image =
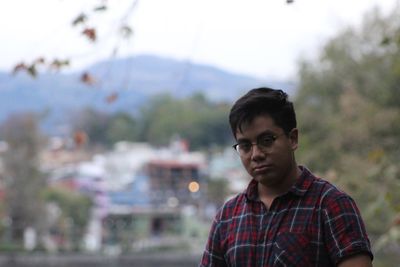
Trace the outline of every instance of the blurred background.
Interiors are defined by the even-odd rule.
[[[5,2],[0,12],[0,41],[2,45],[0,68],[0,266],[70,266],[197,266],[204,248],[212,218],[222,203],[245,188],[249,180],[231,146],[233,142],[228,123],[228,113],[233,101],[251,88],[263,86],[282,89],[288,93],[297,110],[301,144],[297,153],[298,162],[335,184],[354,197],[365,220],[375,253],[374,266],[399,266],[400,260],[400,106],[400,6],[399,0],[353,1],[281,0],[277,1],[197,0],[95,0],[77,1],[55,0],[14,0]]]

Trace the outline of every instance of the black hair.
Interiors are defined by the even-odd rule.
[[[256,88],[249,91],[235,102],[231,109],[229,116],[229,121],[233,135],[236,139],[236,133],[238,129],[241,132],[244,125],[251,123],[254,118],[260,115],[269,115],[274,120],[275,124],[283,129],[286,135],[288,135],[292,129],[297,127],[296,116],[292,102],[288,100],[288,95],[283,91],[279,89],[274,89],[263,87],[259,88]]]

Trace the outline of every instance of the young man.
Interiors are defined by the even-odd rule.
[[[316,177],[305,167],[297,165],[294,153],[298,146],[298,132],[293,104],[288,99],[287,94],[282,91],[268,88],[258,88],[250,91],[234,103],[229,116],[230,125],[237,143],[233,147],[239,154],[245,168],[252,178],[246,190],[224,204],[216,216],[211,228],[207,245],[199,266],[238,266],[242,267],[273,266],[324,266],[359,267],[372,266],[372,255],[369,240],[359,211],[353,199],[325,180]]]

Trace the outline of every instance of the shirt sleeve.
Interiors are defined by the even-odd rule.
[[[353,199],[347,195],[342,195],[337,198],[328,200],[325,207],[323,208],[324,232],[326,246],[332,260],[336,265],[345,258],[350,256],[363,253],[369,255],[372,261],[373,257],[371,250],[370,243],[367,235],[364,223],[362,219],[359,211]]]
[[[220,218],[222,211],[220,211],[216,216],[212,224],[209,235],[205,250],[202,257],[199,267],[226,267],[227,265],[224,259],[224,253],[221,245],[220,226],[221,226],[220,222]]]

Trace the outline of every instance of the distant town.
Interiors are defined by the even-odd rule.
[[[28,222],[23,222],[23,249],[29,251],[40,249],[47,252],[76,251],[114,255],[136,252],[162,250],[188,250],[198,252],[204,248],[209,226],[219,206],[232,195],[244,189],[248,178],[241,167],[239,158],[231,147],[210,152],[190,151],[187,141],[177,138],[173,139],[167,147],[154,147],[146,143],[138,143],[122,141],[116,143],[110,150],[94,153],[78,147],[69,140],[65,140],[59,137],[52,137],[40,157],[40,168],[42,173],[46,174],[46,182],[44,186],[53,192],[63,192],[71,196],[80,196],[89,200],[87,215],[80,222],[66,214],[58,197],[48,197],[45,204],[46,223],[44,229],[39,230]],[[5,223],[2,240],[7,240],[7,224],[12,224],[8,215],[3,212],[2,219]],[[5,153],[9,146],[2,141],[0,153]],[[7,188],[3,186],[1,195],[5,197]],[[82,206],[73,208],[78,213]]]

